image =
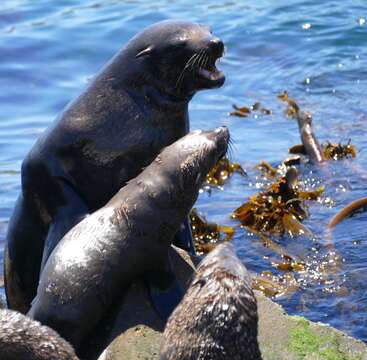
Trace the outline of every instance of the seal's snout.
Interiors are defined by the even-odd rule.
[[[230,135],[229,130],[226,126],[222,126],[215,129],[214,132],[215,133],[217,138],[223,139],[224,142],[227,143],[229,142]]]
[[[223,157],[226,153],[230,138],[230,134],[228,129],[226,126],[222,126],[218,128],[217,128],[213,131],[211,136],[212,140],[216,143],[216,146],[220,155],[219,157]]]
[[[219,58],[223,56],[224,49],[224,45],[223,41],[219,38],[217,37],[213,37],[209,42],[209,46],[213,54],[216,58]]]
[[[204,48],[201,53],[204,60],[199,62],[199,66],[198,73],[201,78],[205,83],[205,88],[213,88],[222,86],[225,80],[225,77],[222,71],[220,71],[217,67],[219,60],[223,55],[224,51],[224,43],[220,38],[210,34],[209,36],[205,36],[203,46]]]

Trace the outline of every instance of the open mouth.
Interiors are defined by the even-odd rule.
[[[221,56],[217,58],[211,58],[206,62],[205,66],[199,68],[197,72],[200,78],[205,80],[211,88],[212,87],[219,87],[224,84],[225,78],[223,72],[219,70],[216,66],[220,60]]]

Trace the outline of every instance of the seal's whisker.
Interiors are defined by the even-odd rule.
[[[182,81],[186,71],[195,61],[195,60],[198,56],[198,53],[194,53],[189,59],[186,63],[178,78],[176,82],[176,88],[178,88],[181,82]]]
[[[207,56],[205,56],[205,60],[203,66],[205,69],[207,67],[209,62],[210,58],[208,54],[204,54]]]
[[[207,56],[205,50],[203,50],[201,59],[200,60],[199,64],[199,68],[203,68],[204,67],[204,63]]]
[[[194,62],[196,56],[197,56],[196,52],[195,55],[194,53],[186,63],[183,69],[180,74],[176,83],[176,88],[178,84],[181,80],[186,70],[191,64],[192,63]]]
[[[229,141],[226,154],[226,156],[232,163],[233,157],[233,150],[232,145]]]
[[[197,55],[190,66],[190,70],[192,71],[196,68],[195,67],[199,60],[201,55],[201,50],[198,54],[197,52]]]
[[[234,153],[236,152],[236,146],[234,141],[233,138],[230,137],[228,141],[228,145],[227,154],[230,161],[232,161],[234,157]]]
[[[201,58],[202,52],[202,50],[200,50],[197,57],[195,59],[192,64],[191,69],[193,71],[196,69],[194,68],[199,68],[198,64],[199,64]]]

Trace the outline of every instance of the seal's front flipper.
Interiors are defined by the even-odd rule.
[[[168,263],[163,264],[163,268],[145,275],[145,280],[148,290],[149,296],[153,306],[162,320],[166,321],[172,312],[180,302],[184,294],[184,291],[182,287],[179,283],[175,275],[171,269],[171,265],[168,259]]]
[[[187,217],[184,221],[179,231],[175,236],[174,239],[173,244],[178,247],[185,250],[191,254],[195,255],[195,250],[191,230],[189,217]]]
[[[32,196],[20,194],[8,226],[7,241],[4,251],[4,272],[5,288],[8,307],[24,314],[28,311],[31,302],[36,293],[37,286],[39,278],[39,269],[42,256],[43,246],[46,230],[38,211],[37,205]]]
[[[62,189],[64,199],[63,203],[66,204],[58,207],[50,225],[46,241],[45,242],[41,267],[41,271],[42,271],[49,256],[58,243],[67,232],[84,218],[89,212],[85,203],[71,185],[59,178],[59,183]]]

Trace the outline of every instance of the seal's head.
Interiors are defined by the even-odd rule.
[[[216,62],[223,55],[224,44],[218,37],[214,36],[207,26],[185,21],[177,21],[169,20],[157,23],[147,28],[137,35],[128,43],[126,50],[131,62],[136,62],[139,66],[143,65],[146,70],[139,79],[152,84],[162,92],[174,98],[185,99],[192,97],[197,90],[220,87],[224,82],[225,78],[222,72],[217,69]]]
[[[212,252],[208,254],[200,264],[197,270],[196,276],[182,301],[177,307],[168,320],[164,333],[161,351],[161,360],[186,359],[238,359],[261,360],[261,355],[257,339],[258,324],[257,305],[255,297],[251,287],[251,279],[245,267],[237,257],[230,243],[226,243],[217,246]]]
[[[147,192],[153,197],[155,202],[159,201],[161,209],[166,209],[171,214],[181,218],[183,212],[187,215],[197,198],[199,190],[211,168],[226,154],[229,140],[229,130],[225,127],[220,127],[210,131],[193,131],[166,148],[160,153],[149,167],[144,171],[144,175],[138,177],[138,184],[140,180],[144,187],[149,189]]]
[[[35,321],[17,312],[6,309],[0,309],[0,359],[17,360],[78,360],[78,359],[71,345],[52,329],[46,326],[42,326],[38,321]]]

